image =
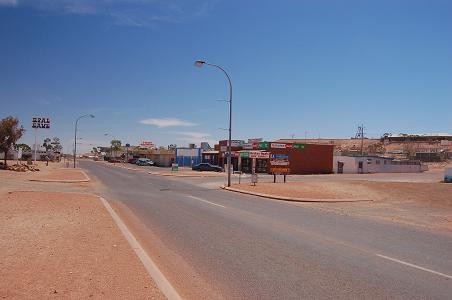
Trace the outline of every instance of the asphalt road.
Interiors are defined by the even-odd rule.
[[[116,199],[147,228],[136,232],[140,241],[145,243],[150,255],[183,297],[197,299],[328,299],[452,299],[452,235],[391,223],[387,223],[326,212],[314,208],[315,204],[303,205],[266,199],[229,192],[207,187],[209,178],[205,178],[203,184],[180,178],[161,177],[118,168],[95,162],[81,161],[79,165],[105,185],[102,192],[107,199]]]

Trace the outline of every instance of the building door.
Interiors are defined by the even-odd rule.
[[[344,163],[340,161],[338,161],[337,169],[337,173],[339,174],[343,174],[343,171]]]
[[[358,174],[362,174],[363,172],[363,163],[364,162],[360,161],[358,163]]]

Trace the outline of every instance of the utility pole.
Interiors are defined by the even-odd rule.
[[[363,156],[364,144],[364,127],[362,123],[361,126],[358,126],[358,130],[355,136],[355,139],[361,139],[361,144],[360,148],[361,156]]]

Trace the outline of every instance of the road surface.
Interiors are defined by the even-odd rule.
[[[316,209],[314,204],[301,204],[271,200],[209,188],[209,178],[204,178],[205,184],[196,184],[183,178],[160,177],[89,161],[80,161],[80,166],[104,185],[101,194],[112,202],[117,202],[123,217],[168,279],[183,297],[189,299],[327,299],[452,299],[452,235],[446,232],[434,232],[417,228],[331,213]]]

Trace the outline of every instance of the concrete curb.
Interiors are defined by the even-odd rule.
[[[354,202],[370,202],[374,200],[366,199],[325,199],[305,198],[301,198],[289,197],[259,193],[229,187],[223,186],[219,187],[221,188],[228,191],[234,192],[256,196],[266,198],[278,200],[294,202],[298,202],[321,203],[333,203]]]
[[[29,179],[29,181],[40,182],[45,182],[64,183],[77,183],[88,182],[91,180],[90,178],[83,170],[79,169],[80,172],[84,175],[86,179],[74,180],[68,180],[50,179]]]
[[[148,174],[161,176],[174,177],[202,177],[204,178],[209,177],[213,177],[217,178],[218,177],[223,177],[221,176],[217,176],[197,174],[172,174],[164,173],[148,172]]]

